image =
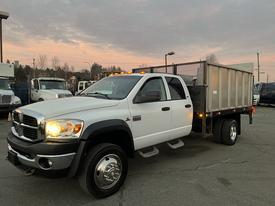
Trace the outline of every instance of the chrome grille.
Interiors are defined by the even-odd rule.
[[[35,127],[39,126],[37,124],[37,119],[33,117],[27,115],[23,115],[23,122],[25,125],[29,125]]]
[[[11,100],[12,96],[10,95],[1,95],[0,98],[0,102],[4,104],[10,104],[11,102]]]
[[[13,112],[13,124],[12,131],[14,135],[21,139],[34,142],[42,139],[41,131],[39,128],[39,124],[38,119],[29,115],[19,112],[17,110]]]
[[[33,140],[37,140],[38,136],[38,130],[36,129],[25,127],[23,127],[23,136],[29,139]]]

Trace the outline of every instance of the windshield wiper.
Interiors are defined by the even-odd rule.
[[[98,92],[93,92],[89,93],[84,93],[82,94],[87,96],[92,95],[99,95],[105,97],[106,99],[110,99],[110,97],[106,94]]]

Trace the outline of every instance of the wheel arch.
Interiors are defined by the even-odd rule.
[[[91,148],[96,145],[102,143],[110,143],[115,144],[121,147],[126,153],[130,157],[134,157],[134,144],[133,140],[132,133],[128,125],[125,121],[117,119],[102,121],[92,124],[86,128],[84,132],[81,136],[79,148],[73,161],[69,173],[69,177],[76,176],[83,160]]]

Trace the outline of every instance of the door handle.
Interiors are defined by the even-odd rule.
[[[186,103],[185,108],[191,108],[191,104],[187,104]]]
[[[170,107],[164,107],[160,110],[165,111],[169,111],[170,109]]]

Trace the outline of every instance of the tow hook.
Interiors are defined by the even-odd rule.
[[[24,172],[24,176],[29,176],[33,175],[36,171],[36,169],[30,168],[26,169]]]

